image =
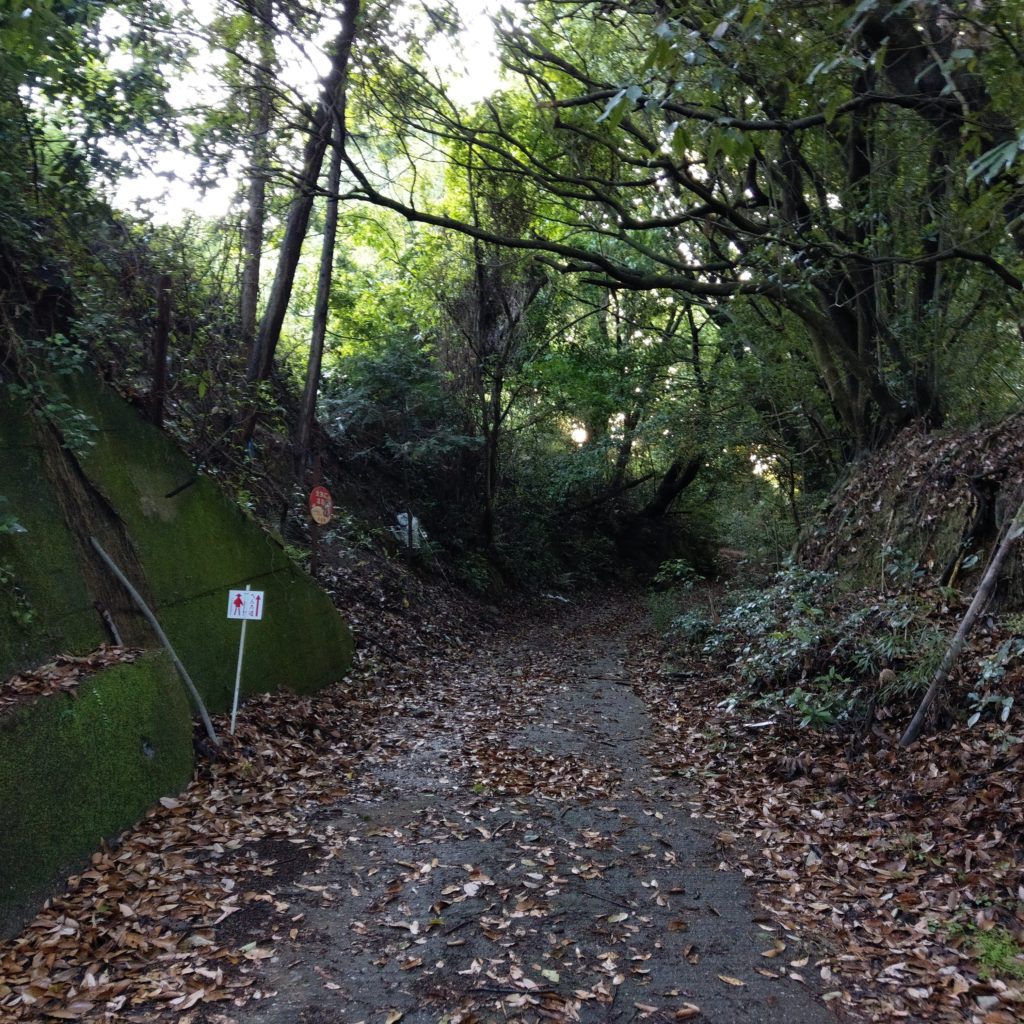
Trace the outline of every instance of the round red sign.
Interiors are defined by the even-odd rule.
[[[332,519],[334,506],[332,496],[325,486],[316,486],[309,495],[309,504],[311,517],[318,525],[325,525]]]

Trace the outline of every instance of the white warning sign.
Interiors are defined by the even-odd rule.
[[[259,620],[263,618],[264,598],[264,592],[248,590],[230,590],[228,598],[227,618],[237,620]]]

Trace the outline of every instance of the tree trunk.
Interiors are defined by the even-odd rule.
[[[164,273],[159,280],[157,290],[157,315],[152,348],[152,356],[153,360],[151,388],[149,398],[149,419],[158,427],[162,427],[167,377],[167,362],[169,345],[171,314],[171,290],[172,284],[170,275]]]
[[[625,482],[626,474],[632,454],[635,437],[635,432],[641,417],[641,410],[639,406],[633,406],[625,416],[623,424],[623,438],[619,444],[610,484],[608,490],[612,493],[617,493],[621,491]]]
[[[313,316],[309,357],[304,391],[301,402],[295,447],[297,459],[300,465],[306,454],[314,422],[327,326],[330,291],[333,271],[339,208],[338,191],[340,183],[341,159],[341,125],[336,123],[334,129],[334,142],[327,186],[328,191],[323,241],[316,297]]]
[[[948,59],[957,39],[922,14],[922,9],[936,15],[941,8],[939,4],[911,5],[887,0],[861,6],[855,19],[861,49],[870,57],[883,53],[882,70],[893,90],[906,96],[920,98],[919,112],[949,144],[950,151],[960,150],[965,142],[962,129],[968,120],[981,127],[982,149],[991,148],[1016,138],[1017,130],[1010,118],[996,109],[981,76],[968,69],[946,74],[939,58]],[[1024,233],[1021,229],[1021,216],[1024,211],[1024,191],[1012,171],[1004,171],[997,180],[1005,186],[1002,201],[1004,218],[1018,251],[1024,251]],[[857,7],[857,0],[840,0],[842,7]]]
[[[499,445],[501,425],[501,390],[503,386],[503,380],[500,376],[491,382],[491,389],[485,414],[484,432],[485,450],[485,470],[483,524],[484,541],[487,548],[493,549],[496,537],[495,506],[499,483]]]
[[[664,517],[676,499],[696,478],[702,465],[703,454],[698,454],[686,461],[678,457],[671,465],[660,482],[654,496],[640,512],[639,516],[652,519]]]
[[[273,0],[257,0],[256,9],[259,39],[259,62],[254,73],[255,111],[252,128],[253,148],[250,166],[246,216],[242,234],[243,262],[240,303],[240,321],[242,341],[246,352],[252,352],[256,332],[257,312],[265,219],[267,185],[270,153],[269,136],[273,111],[273,72],[274,60],[273,29]]]
[[[359,0],[348,0],[344,8],[341,30],[335,42],[330,72],[324,84],[320,101],[311,119],[310,131],[295,196],[289,210],[274,281],[249,360],[246,377],[250,383],[266,380],[269,376],[291,294],[323,161],[336,121],[339,125],[344,143],[345,99],[349,60],[354,39]]]

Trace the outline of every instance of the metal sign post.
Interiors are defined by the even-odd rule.
[[[264,592],[251,590],[248,584],[244,590],[229,590],[227,615],[228,619],[241,620],[242,624],[239,646],[230,725],[230,734],[234,736],[240,692],[240,685],[247,625],[248,620],[259,620],[263,618]]]
[[[312,523],[310,527],[311,537],[311,549],[310,574],[315,576],[318,568],[319,542],[320,528],[330,522],[334,508],[332,496],[326,487],[320,485],[320,461],[318,455],[314,473],[314,479],[316,483],[309,495],[309,506]]]

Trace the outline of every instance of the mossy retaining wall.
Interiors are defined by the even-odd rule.
[[[0,717],[0,935],[10,934],[62,877],[101,843],[141,817],[148,806],[163,795],[176,793],[188,783],[193,765],[191,713],[185,693],[166,654],[152,653],[135,662],[104,669],[86,681],[74,694],[60,693],[42,697]]]
[[[291,561],[281,544],[245,514],[209,478],[197,476],[190,461],[165,433],[142,420],[128,403],[94,379],[82,376],[61,382],[73,407],[85,413],[95,428],[93,448],[77,455],[62,447],[59,430],[43,422],[0,382],[0,516],[13,515],[23,530],[0,533],[0,680],[64,653],[86,653],[110,638],[97,605],[108,612],[126,637],[155,647],[151,632],[87,543],[95,533],[146,597],[213,714],[230,708],[241,625],[227,619],[228,590],[248,586],[265,593],[263,621],[248,623],[242,694],[283,689],[309,693],[343,677],[352,662],[351,632],[325,593]],[[0,930],[5,930],[63,870],[93,850],[100,838],[131,824],[158,795],[176,791],[188,779],[191,762],[189,710],[181,681],[170,675],[162,657],[97,676],[76,699],[52,696],[0,718]],[[167,714],[165,753],[151,763],[139,761],[143,733],[162,736],[157,726]]]
[[[95,506],[93,520],[105,516],[133,558],[121,567],[152,601],[153,609],[212,712],[229,708],[241,625],[227,619],[227,591],[248,585],[265,593],[265,618],[248,626],[242,694],[286,688],[309,693],[343,677],[352,663],[351,634],[327,595],[293,563],[280,543],[253,521],[207,477],[196,477],[193,466],[166,434],[143,421],[129,404],[91,378],[79,376],[66,385],[72,405],[86,413],[96,427],[94,447],[74,459],[73,467]],[[0,574],[6,565],[8,583],[0,587],[0,678],[40,662],[61,651],[85,652],[108,638],[96,607],[95,579],[105,573],[67,520],[78,516],[75,509],[63,510],[44,456],[45,438],[24,407],[8,400],[0,386],[0,491],[7,501],[0,509],[13,514],[27,532],[0,535]],[[119,607],[110,609],[116,621],[135,617],[124,594],[119,594]],[[132,623],[117,621],[123,631]]]
[[[62,650],[81,652],[92,650],[107,638],[101,621],[92,604],[79,563],[78,551],[48,484],[42,458],[42,442],[24,404],[10,399],[0,386],[0,497],[0,517],[13,514],[24,533],[0,533],[0,680],[18,670],[43,662]]]
[[[193,466],[162,432],[141,421],[134,410],[111,391],[78,377],[71,399],[101,426],[95,446],[80,462],[91,483],[117,513],[126,528],[155,601],[157,616],[213,712],[230,707],[241,624],[227,619],[227,590],[248,585],[265,593],[265,618],[248,625],[242,693],[288,688],[300,692],[312,692],[344,676],[352,661],[351,634],[326,594],[289,558],[281,543],[256,524],[207,477],[196,477]]]

